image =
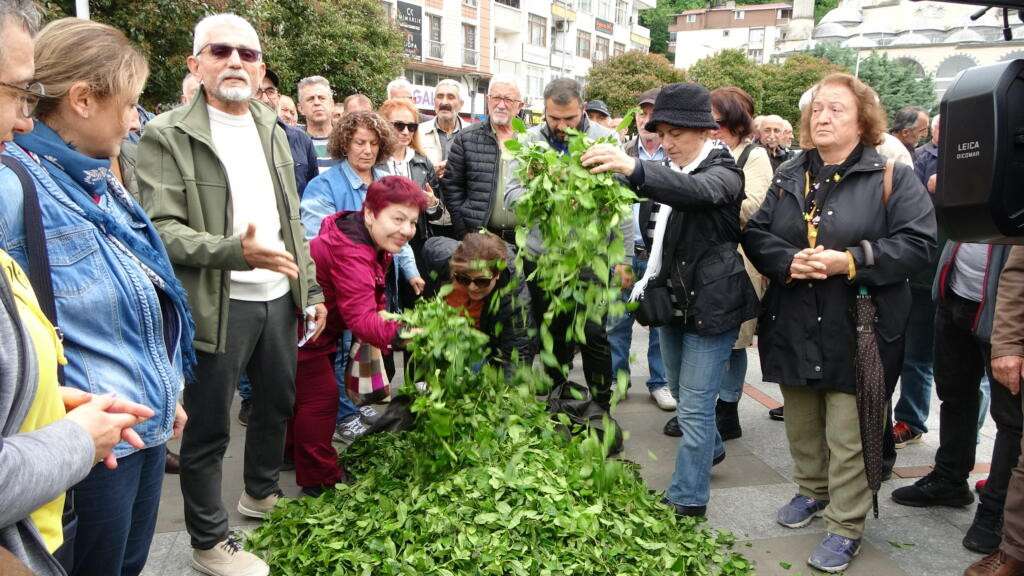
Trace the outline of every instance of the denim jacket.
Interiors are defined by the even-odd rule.
[[[341,211],[361,211],[368,187],[347,161],[343,160],[309,182],[300,203],[300,214],[305,230],[307,240],[311,240],[319,234],[322,220],[326,217]],[[406,280],[420,276],[411,245],[407,243],[394,258],[396,265]],[[373,170],[374,181],[389,174],[376,166]]]
[[[7,142],[4,153],[19,160],[31,174],[39,199],[51,268],[54,297],[68,363],[65,369],[66,385],[96,394],[114,393],[119,397],[150,407],[156,414],[134,428],[148,447],[164,444],[171,436],[176,404],[183,385],[181,352],[178,343],[182,320],[137,263],[105,234],[85,218],[66,194],[73,193],[86,194],[82,189],[65,192],[46,171],[58,169],[49,163],[46,169],[13,142]],[[23,268],[28,269],[23,211],[23,192],[17,176],[8,168],[0,167],[0,244]],[[104,195],[98,205],[133,228],[141,230],[152,224],[136,220],[115,201]],[[118,458],[133,453],[136,449],[122,441],[113,451]]]

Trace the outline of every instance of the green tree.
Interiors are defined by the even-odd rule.
[[[844,71],[843,68],[829,61],[806,54],[797,54],[788,58],[781,65],[771,64],[762,67],[765,80],[762,106],[757,110],[757,114],[776,114],[790,121],[796,131],[798,130],[800,114],[798,105],[800,97],[805,91],[830,73]]]
[[[704,86],[710,90],[724,86],[737,86],[746,91],[754,101],[756,111],[762,108],[765,91],[765,76],[763,68],[749,59],[743,51],[734,49],[729,49],[697,61],[687,72],[689,79]]]
[[[811,56],[829,61],[843,68],[848,72],[853,73],[856,67],[857,53],[854,49],[842,47],[840,44],[833,42],[818,43],[814,48],[806,53]]]
[[[861,60],[859,67],[859,78],[876,90],[890,120],[900,108],[910,105],[918,106],[930,111],[935,108],[935,86],[933,77],[926,72],[922,77],[912,64],[890,59],[886,54],[873,53],[869,56]]]
[[[590,70],[587,82],[587,98],[604,100],[614,114],[622,114],[635,105],[637,95],[646,90],[671,83],[684,81],[686,77],[684,70],[675,68],[663,55],[632,51],[609,59],[593,66]]]
[[[260,34],[265,61],[282,79],[282,91],[294,93],[295,83],[303,77],[316,74],[327,77],[338,96],[359,92],[365,93],[378,102],[383,99],[386,83],[400,74],[404,64],[402,34],[388,18],[378,0],[139,0],[131,2],[120,0],[91,0],[90,5],[91,18],[119,28],[142,49],[149,59],[151,73],[142,101],[148,107],[177,102],[182,79],[187,71],[186,60],[192,49],[193,28],[202,16],[225,11],[235,12],[250,21]],[[44,6],[49,19],[74,15],[74,0],[48,0]]]

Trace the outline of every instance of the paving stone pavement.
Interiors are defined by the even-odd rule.
[[[744,437],[727,443],[727,459],[713,470],[708,522],[714,528],[732,531],[738,539],[736,549],[756,563],[756,574],[763,576],[808,576],[819,573],[807,567],[806,558],[825,533],[821,519],[800,530],[789,530],[774,523],[774,512],[797,491],[791,480],[792,463],[782,423],[768,420],[765,406],[757,399],[782,401],[777,385],[762,382],[756,349],[750,349],[746,383],[752,388],[739,404]],[[913,483],[913,478],[895,478],[884,483],[879,494],[880,518],[868,518],[864,546],[846,576],[958,576],[979,556],[964,549],[960,543],[973,518],[974,508],[931,510],[898,506],[889,499],[892,490]],[[661,434],[662,427],[671,414],[660,411],[646,393],[646,328],[634,327],[632,387],[625,400],[617,407],[615,416],[627,434],[623,457],[641,464],[641,474],[651,488],[662,490],[668,486],[674,468],[676,441]],[[165,477],[156,534],[143,576],[191,576],[197,574],[189,566],[191,551],[188,534],[184,531],[183,504],[177,475]],[[236,507],[242,484],[242,453],[245,428],[232,421],[232,441],[228,449],[223,472],[224,501],[232,528],[244,531],[257,525],[238,514]],[[897,467],[931,466],[938,443],[938,400],[933,394],[931,415],[924,441],[899,451]],[[976,462],[989,463],[996,429],[989,416],[983,426]],[[281,473],[281,487],[290,497],[299,494],[293,472]],[[584,382],[578,357],[572,378]],[[971,482],[983,478],[983,474],[971,476]]]

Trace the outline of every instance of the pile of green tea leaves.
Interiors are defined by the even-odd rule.
[[[500,368],[485,364],[488,338],[474,328],[472,320],[447,305],[444,289],[437,297],[423,300],[400,315],[411,363],[401,394],[413,395],[414,429],[364,437],[345,452],[343,461],[356,483],[339,486],[319,497],[284,501],[249,537],[247,546],[267,560],[273,574],[391,576],[540,575],[744,575],[752,573],[751,563],[732,550],[733,536],[711,530],[692,518],[680,519],[647,489],[634,464],[607,458],[612,436],[602,443],[594,433],[568,436],[537,399],[537,391],[551,384],[543,372],[523,365],[509,377]],[[586,316],[588,307],[605,305],[586,296],[575,302]],[[615,258],[603,232],[604,251],[591,257]],[[597,269],[604,263],[580,260],[579,266]],[[610,210],[600,228],[605,231],[616,211]],[[419,391],[411,382],[425,382],[426,391]]]

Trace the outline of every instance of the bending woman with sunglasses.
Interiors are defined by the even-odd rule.
[[[410,178],[427,194],[427,209],[421,213],[415,236],[410,243],[418,268],[424,271],[423,247],[426,239],[432,235],[430,222],[439,220],[443,214],[443,207],[439,198],[440,185],[433,165],[423,152],[419,142],[418,127],[418,112],[414,104],[408,99],[389,99],[382,104],[377,112],[394,128],[394,139],[390,154],[376,169],[388,174]],[[404,285],[401,301],[403,305],[410,305],[415,296],[409,293]]]

